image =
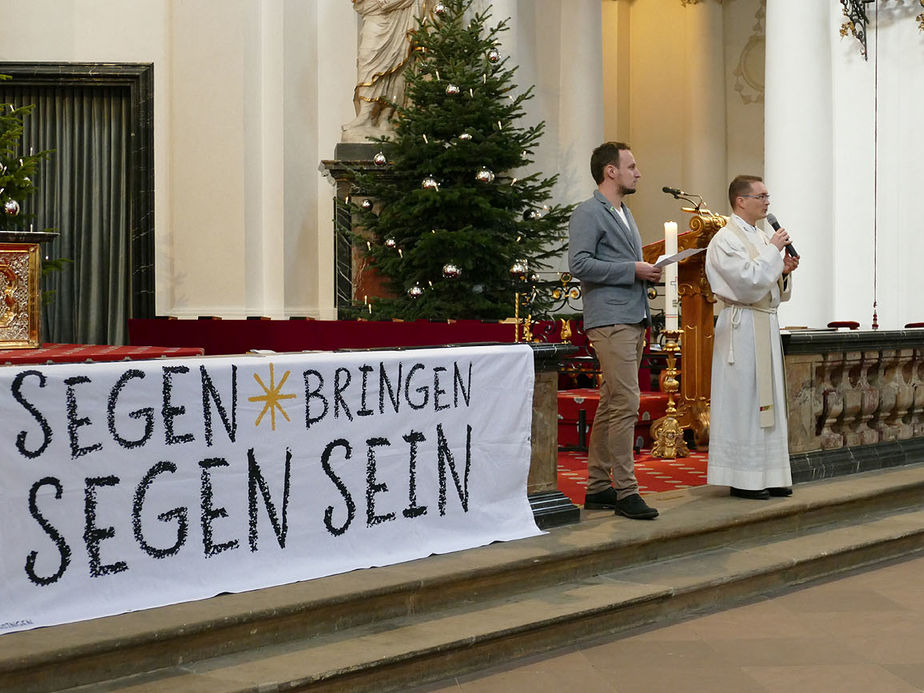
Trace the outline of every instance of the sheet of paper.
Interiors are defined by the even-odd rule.
[[[680,261],[705,250],[705,248],[689,248],[670,256],[664,255],[660,256],[654,265],[658,267],[664,267],[670,264]]]

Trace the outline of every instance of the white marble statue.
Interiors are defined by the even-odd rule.
[[[355,119],[342,126],[342,142],[365,142],[367,138],[385,135],[393,130],[391,120],[394,110],[390,103],[403,104],[405,88],[404,69],[412,54],[410,35],[425,4],[425,0],[352,0],[354,8],[362,19],[357,54],[357,82],[354,92]]]

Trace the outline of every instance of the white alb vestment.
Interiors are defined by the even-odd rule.
[[[782,352],[776,310],[782,300],[789,300],[791,276],[782,277],[783,261],[780,251],[770,243],[765,233],[733,214],[728,224],[717,232],[709,244],[706,256],[706,273],[713,292],[726,304],[717,318],[712,366],[710,431],[707,483],[751,490],[792,486],[787,437],[786,407]],[[758,375],[770,371],[764,388],[762,404]]]

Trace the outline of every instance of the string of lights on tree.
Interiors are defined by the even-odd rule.
[[[378,140],[383,149],[372,160],[383,175],[357,173],[351,210],[358,229],[353,239],[388,287],[391,297],[369,297],[358,309],[381,318],[502,319],[513,314],[515,295],[562,250],[570,206],[548,204],[556,178],[527,172],[545,124],[521,126],[525,102],[533,97],[533,88],[519,92],[513,80],[515,70],[502,53],[499,35],[508,28],[505,20],[489,28],[489,12],[471,13],[472,0],[446,0],[435,5],[431,13],[420,19],[412,38],[416,58],[406,68],[408,105],[396,107],[395,135]]]

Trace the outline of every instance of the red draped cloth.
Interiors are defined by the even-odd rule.
[[[60,363],[104,362],[113,361],[150,359],[168,357],[200,356],[205,352],[201,347],[118,346],[96,345],[60,344],[46,343],[35,349],[0,349],[0,365],[18,365]]]

